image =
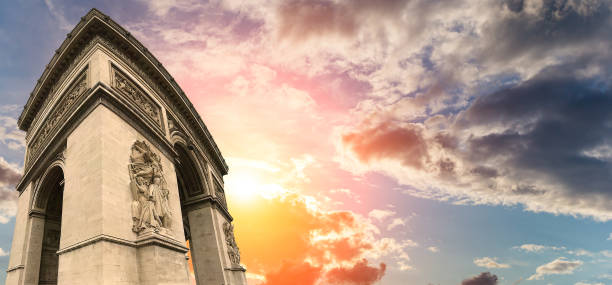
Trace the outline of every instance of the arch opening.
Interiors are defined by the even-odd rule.
[[[39,280],[38,284],[42,285],[57,284],[59,264],[59,257],[57,253],[60,245],[62,208],[63,204],[64,176],[63,172],[60,167],[54,167],[46,176],[40,186],[39,192],[39,196],[36,202],[36,207],[42,210],[44,214],[44,222],[39,275]]]
[[[196,284],[197,269],[195,260],[196,258],[193,254],[193,243],[190,224],[185,202],[191,198],[200,195],[204,193],[204,185],[200,176],[198,173],[198,168],[186,149],[182,145],[177,143],[174,147],[178,155],[175,161],[175,171],[176,171],[181,208],[181,212],[185,237],[187,245],[189,249],[188,256],[189,256],[190,278],[193,284]]]

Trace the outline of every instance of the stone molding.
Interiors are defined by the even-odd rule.
[[[101,234],[96,236],[75,244],[68,246],[57,251],[57,255],[61,255],[99,242],[108,242],[129,247],[138,248],[152,245],[156,245],[185,254],[189,249],[175,240],[158,234],[153,234],[140,237],[135,241],[132,241],[120,238],[105,234]]]
[[[21,264],[22,265],[18,265],[7,269],[6,272],[7,273],[21,269],[24,269],[25,267],[25,266]]]
[[[211,204],[213,208],[218,209],[221,214],[229,221],[233,221],[233,217],[229,213],[227,209],[223,207],[223,206],[217,199],[210,195],[204,195],[206,196],[201,196],[194,199],[186,200],[188,201],[183,201],[184,210],[187,212],[198,209],[202,207],[207,204]]]
[[[31,209],[29,212],[29,217],[34,218],[38,218],[43,219],[47,216],[46,215],[43,210],[37,209]]]
[[[224,269],[228,271],[235,271],[246,272],[246,269],[240,265],[239,266],[227,268],[228,267],[224,268]]]

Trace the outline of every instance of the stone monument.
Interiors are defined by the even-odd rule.
[[[6,281],[6,285],[27,284],[120,284],[124,285],[191,284],[189,262],[193,263],[197,285],[246,284],[245,270],[240,264],[240,254],[233,232],[232,217],[228,211],[223,188],[223,176],[229,171],[226,163],[206,126],[182,90],[158,60],[126,30],[98,10],[92,9],[67,36],[48,64],[30,96],[18,121],[19,127],[26,132],[27,149],[23,177],[17,188],[19,194],[17,215]],[[190,249],[191,261],[186,256]]]

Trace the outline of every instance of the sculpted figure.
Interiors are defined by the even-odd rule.
[[[142,141],[136,141],[132,147],[132,153],[130,159],[129,172],[131,181],[130,186],[133,198],[132,207],[133,231],[139,233],[146,229],[150,229],[157,232],[162,229],[169,230],[171,225],[171,212],[168,205],[169,191],[166,186],[160,157],[156,153],[152,152],[148,145]]]
[[[226,242],[228,249],[228,255],[231,263],[235,265],[239,265],[240,263],[240,252],[235,240],[234,233],[233,229],[234,229],[233,225],[227,222],[226,221],[223,225],[223,226]]]

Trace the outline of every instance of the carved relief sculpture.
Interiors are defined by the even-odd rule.
[[[156,153],[152,152],[149,146],[143,141],[136,141],[132,147],[129,168],[130,180],[131,178],[130,187],[133,199],[132,206],[133,231],[137,233],[148,231],[160,232],[170,234],[170,229],[172,221],[172,214],[170,210],[168,201],[169,193],[160,158]]]
[[[88,89],[87,84],[87,69],[85,69],[68,90],[53,110],[49,116],[44,122],[38,134],[33,139],[29,147],[25,163],[27,168],[29,167],[35,158],[39,155],[42,150],[43,144],[47,143],[52,134],[54,133],[60,122],[64,121],[69,114],[72,107],[78,102]]]
[[[132,102],[150,118],[155,122],[158,127],[161,127],[161,118],[160,107],[155,103],[138,87],[130,80],[118,70],[114,68],[113,71],[114,76],[113,85],[127,96],[128,99]]]
[[[226,242],[228,249],[228,255],[231,263],[234,265],[240,266],[240,252],[234,237],[234,226],[228,222],[224,222],[223,226]]]

